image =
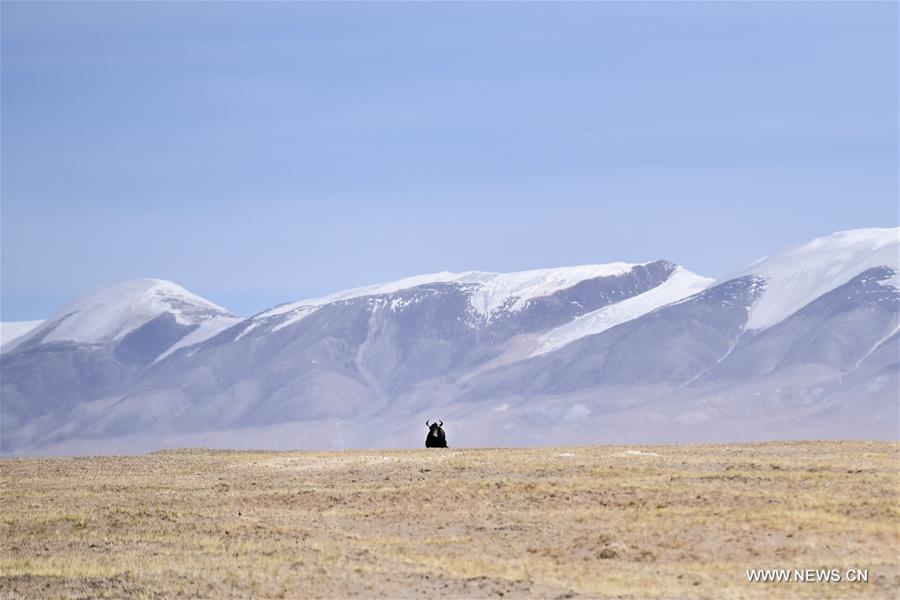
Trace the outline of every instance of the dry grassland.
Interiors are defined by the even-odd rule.
[[[705,597],[897,598],[900,585],[900,444],[857,442],[806,442],[744,445],[322,452],[232,452],[197,450],[124,457],[0,460],[0,596],[5,597],[439,597]],[[868,583],[748,583],[748,568],[867,568]]]

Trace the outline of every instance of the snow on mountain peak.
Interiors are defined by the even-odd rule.
[[[600,333],[627,321],[637,318],[661,307],[687,298],[704,290],[714,283],[714,279],[701,276],[678,265],[664,282],[642,293],[580,316],[565,324],[542,335],[539,339],[539,346],[531,356],[545,354],[583,337]]]
[[[165,313],[172,314],[177,323],[184,325],[200,325],[212,319],[226,318],[234,322],[238,319],[223,308],[195,294],[172,282],[158,279],[133,279],[100,288],[70,303],[37,328],[15,341],[17,345],[35,337],[41,337],[42,342],[67,340],[84,343],[96,343],[116,341],[147,322]]]
[[[867,269],[885,265],[894,271],[894,276],[882,283],[897,288],[900,269],[900,227],[858,229],[839,232],[788,248],[775,254],[756,261],[720,280],[724,281],[747,275],[755,275],[765,279],[765,291],[750,309],[746,330],[762,330],[778,323],[817,298],[847,282]]]
[[[470,303],[475,311],[482,316],[488,316],[502,308],[512,311],[520,310],[532,299],[551,295],[561,290],[572,287],[583,281],[600,277],[607,277],[625,274],[640,265],[621,262],[535,270],[507,273],[485,273],[473,272],[464,277],[460,282],[480,284],[470,298]]]
[[[310,314],[314,308],[335,302],[366,296],[388,294],[423,285],[435,283],[449,283],[472,284],[473,288],[470,298],[472,309],[481,316],[488,317],[501,308],[513,311],[523,308],[529,300],[550,295],[589,279],[625,274],[641,264],[615,262],[602,264],[542,269],[505,273],[470,271],[460,273],[444,272],[410,277],[392,282],[361,287],[317,298],[281,305],[257,315],[256,320],[291,314],[290,323]]]

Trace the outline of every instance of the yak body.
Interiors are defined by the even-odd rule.
[[[425,444],[427,448],[447,448],[445,431],[442,428],[443,422],[429,424],[426,420],[426,426],[430,427]]]

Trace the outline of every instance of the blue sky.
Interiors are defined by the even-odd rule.
[[[514,270],[576,264],[666,258],[713,277],[786,245],[845,228],[898,225],[898,5],[894,3],[499,3],[417,4],[291,3],[2,3],[2,255],[0,319],[40,319],[94,287],[133,277],[168,278],[243,315],[277,303],[414,274],[444,270]]]

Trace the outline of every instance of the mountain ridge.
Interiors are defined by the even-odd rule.
[[[234,446],[274,431],[268,446],[320,447],[382,445],[406,439],[402,423],[439,413],[466,428],[468,442],[522,445],[561,442],[571,435],[587,435],[587,439],[698,441],[709,440],[711,424],[736,439],[761,439],[763,426],[773,435],[840,431],[833,416],[853,405],[867,406],[857,430],[884,437],[896,429],[895,396],[900,364],[890,356],[896,345],[900,296],[896,286],[899,228],[841,232],[789,248],[733,272],[737,276],[713,281],[666,260],[536,270],[507,274],[471,272],[418,276],[281,305],[242,319],[166,281],[149,285],[152,310],[125,311],[126,318],[94,327],[95,336],[61,335],[43,342],[54,331],[52,318],[2,355],[3,452],[35,452],[103,446],[113,440],[131,440],[143,449],[155,448],[153,440],[231,439]],[[747,424],[742,429],[724,420],[729,413]],[[52,367],[59,375],[51,388],[45,374]],[[377,435],[360,427],[360,422],[376,423]]]

